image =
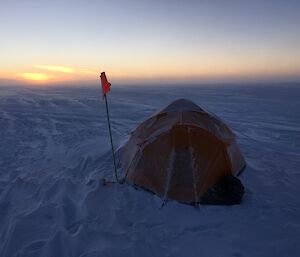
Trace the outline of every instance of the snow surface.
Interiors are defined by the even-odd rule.
[[[26,88],[0,87],[0,257],[27,256],[47,256],[51,257],[70,256],[92,257],[97,256],[132,256],[136,257],[175,256],[181,257],[198,256],[241,256],[300,256],[300,86],[280,86],[198,87],[113,87],[109,99],[114,141],[116,147],[123,144],[131,130],[154,111],[178,98],[188,98],[205,109],[213,112],[223,119],[234,131],[247,162],[247,167],[240,177],[246,188],[243,204],[235,206],[200,206],[199,209],[172,201],[161,208],[162,200],[154,195],[127,185],[103,186],[100,182],[101,178],[114,179],[105,111],[99,88]]]

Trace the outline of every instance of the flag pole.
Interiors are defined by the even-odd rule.
[[[109,114],[109,112],[108,107],[106,94],[104,94],[105,103],[106,107],[107,120],[109,129],[110,140],[112,153],[114,166],[114,169],[116,182],[119,182],[118,178],[116,162],[115,157],[114,147],[113,145],[111,129]]]

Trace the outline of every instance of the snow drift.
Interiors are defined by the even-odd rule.
[[[290,256],[300,256],[300,169],[300,114],[299,87],[283,87],[202,87],[158,88],[113,88],[109,96],[114,142],[116,146],[122,145],[130,131],[157,108],[179,97],[186,97],[219,115],[233,130],[237,136],[237,140],[247,161],[247,169],[240,175],[246,189],[243,204],[235,206],[202,206],[198,209],[173,201],[161,209],[161,199],[146,192],[123,185],[104,187],[99,182],[102,178],[113,179],[113,172],[104,105],[102,101],[100,88],[0,88],[0,257],[78,256],[83,257],[108,256],[194,256]]]

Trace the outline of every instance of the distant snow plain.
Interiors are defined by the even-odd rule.
[[[300,255],[300,85],[221,86],[127,87],[113,87],[108,96],[115,148],[119,148],[126,141],[130,132],[142,121],[159,108],[178,98],[186,98],[221,117],[234,131],[248,165],[240,177],[246,189],[243,204],[232,206],[201,206],[197,209],[171,200],[161,209],[162,200],[151,193],[125,185],[103,186],[100,181],[104,178],[114,180],[105,109],[100,89],[95,87],[55,87],[50,88],[24,87],[0,87],[0,257],[7,257],[51,257],[72,256],[89,257],[104,256],[161,257],[218,256],[295,257]]]

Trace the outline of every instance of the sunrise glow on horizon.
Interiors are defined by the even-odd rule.
[[[238,80],[242,81],[255,80],[271,80],[300,81],[300,15],[300,2],[291,0],[287,1],[211,1],[90,1],[24,1],[12,0],[1,3],[0,20],[3,25],[0,52],[0,79],[40,84],[83,82],[92,83],[98,80],[100,71],[106,71],[111,80],[120,82],[133,81],[207,81]]]

